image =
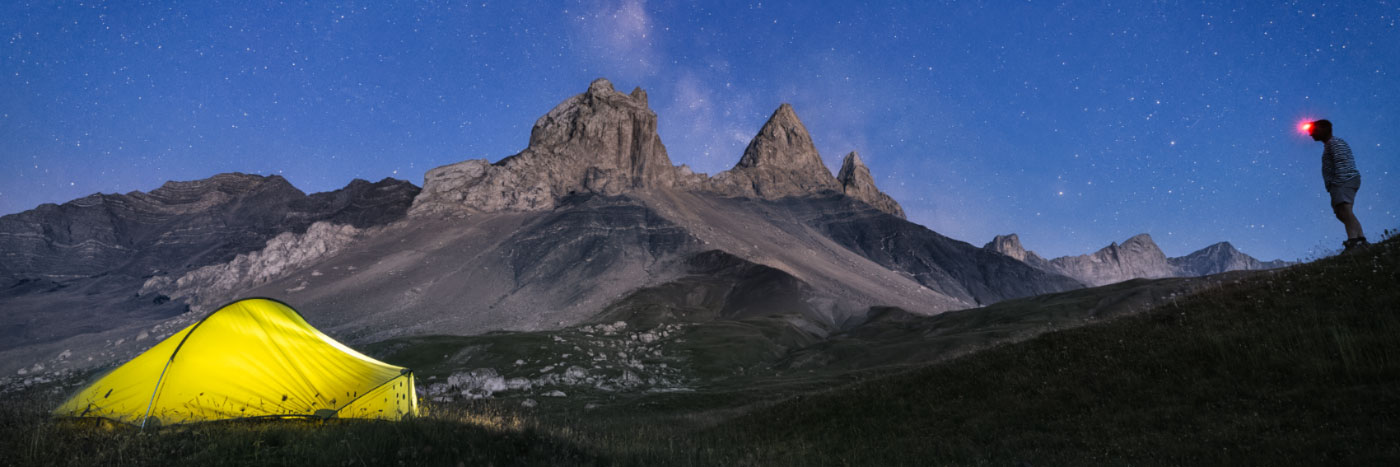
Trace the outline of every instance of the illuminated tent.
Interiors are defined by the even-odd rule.
[[[86,387],[55,410],[55,416],[100,417],[136,424],[171,424],[228,419],[288,417],[402,419],[418,412],[412,371],[373,360],[314,329],[292,307],[273,299],[253,298],[230,303],[170,337]]]

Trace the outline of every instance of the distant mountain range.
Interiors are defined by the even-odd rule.
[[[1237,250],[1227,242],[1219,242],[1182,257],[1168,258],[1147,234],[1139,234],[1128,239],[1121,244],[1113,243],[1091,254],[1068,256],[1047,260],[1024,248],[1015,233],[996,237],[983,248],[1014,258],[1040,270],[1070,277],[1092,286],[1105,285],[1136,278],[1155,278],[1201,276],[1239,270],[1260,270],[1284,267],[1293,264],[1282,260],[1262,262]]]
[[[1013,234],[980,248],[907,221],[898,202],[879,190],[859,155],[849,152],[836,176],[827,168],[792,106],[779,105],[731,169],[710,177],[672,164],[656,131],[657,120],[642,89],[623,94],[601,78],[536,120],[525,150],[497,162],[470,160],[429,170],[422,189],[402,180],[355,181],[338,191],[307,195],[277,176],[223,174],[194,182],[171,182],[149,193],[99,194],[0,218],[0,371],[61,371],[112,362],[237,297],[270,296],[292,303],[318,327],[352,344],[418,334],[477,334],[498,330],[547,330],[627,316],[665,317],[678,321],[780,316],[813,334],[838,332],[894,307],[920,316],[1138,277],[1159,277],[1268,267],[1222,243],[1182,258],[1167,259],[1145,235],[1086,256],[1045,260],[1023,249]]]

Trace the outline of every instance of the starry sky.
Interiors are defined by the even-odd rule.
[[[355,178],[421,180],[430,168],[468,159],[498,160],[524,149],[533,121],[598,77],[607,77],[624,93],[637,86],[647,89],[671,160],[711,174],[730,168],[770,113],[783,101],[793,104],[833,172],[846,152],[859,151],[881,188],[902,204],[912,221],[979,247],[997,234],[1017,232],[1026,247],[1048,257],[1087,253],[1138,233],[1150,233],[1169,256],[1179,256],[1224,239],[1261,260],[1310,258],[1346,239],[1342,227],[1332,216],[1320,174],[1321,146],[1297,131],[1302,120],[1328,117],[1353,149],[1364,180],[1354,209],[1372,239],[1400,222],[1400,4],[1394,1],[1298,2],[1059,2],[1025,1],[887,2],[484,1],[470,2],[88,2],[0,1],[0,215],[102,192],[150,191],[168,180],[194,180],[229,171],[282,175],[307,193],[337,189]]]

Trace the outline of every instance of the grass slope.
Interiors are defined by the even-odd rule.
[[[765,465],[1018,465],[1193,465],[1214,464],[1291,465],[1350,464],[1395,465],[1400,462],[1400,245],[1393,239],[1360,254],[1335,257],[1211,289],[1144,313],[1100,324],[1056,332],[893,377],[793,400],[740,417],[706,431],[704,444],[728,446],[723,461],[749,461]]]
[[[54,420],[44,416],[48,401],[42,399],[8,400],[0,408],[0,465],[68,466],[119,466],[356,465],[610,465],[604,458],[553,436],[547,436],[522,425],[520,420],[506,415],[487,415],[494,410],[480,407],[460,407],[450,410],[439,410],[423,418],[402,422],[358,421],[306,421],[298,420],[218,422],[170,427],[143,432],[133,426],[97,420]]]

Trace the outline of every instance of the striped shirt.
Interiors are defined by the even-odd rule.
[[[1322,158],[1322,175],[1326,186],[1329,190],[1333,187],[1353,179],[1359,176],[1351,150],[1345,141],[1337,137],[1332,137],[1326,142]]]

